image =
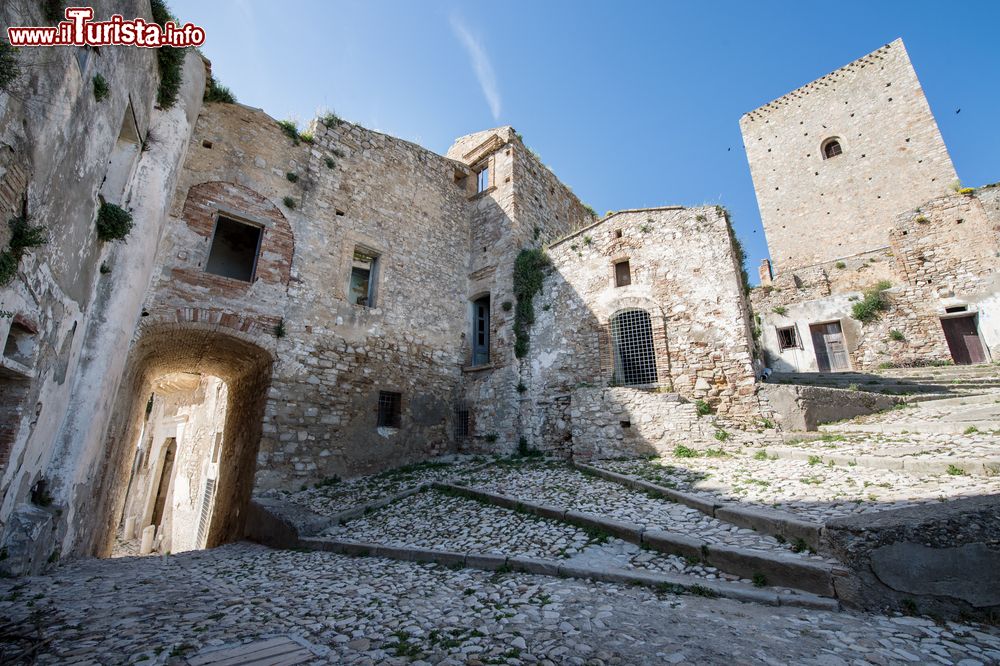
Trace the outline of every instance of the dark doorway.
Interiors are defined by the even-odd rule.
[[[819,372],[834,372],[850,370],[850,362],[840,322],[830,322],[819,324],[810,324],[810,331],[814,346]]]
[[[961,365],[976,364],[986,362],[986,355],[978,331],[975,313],[967,316],[943,318],[941,323],[951,355],[955,363]]]
[[[172,479],[174,461],[176,454],[176,441],[172,438],[166,449],[159,479],[158,488],[151,520],[151,524],[159,528],[162,522],[165,506],[167,500]]]

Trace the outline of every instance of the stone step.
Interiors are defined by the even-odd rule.
[[[839,610],[839,602],[830,595],[820,595],[793,589],[780,589],[750,586],[742,583],[707,580],[693,576],[647,572],[618,567],[589,567],[552,560],[509,556],[491,553],[459,552],[357,542],[320,537],[299,539],[298,548],[358,556],[380,557],[397,560],[436,564],[447,567],[459,566],[489,571],[516,572],[557,577],[569,577],[609,583],[645,586],[663,592],[725,598],[774,606],[783,606],[827,610]]]
[[[957,468],[968,474],[986,476],[995,476],[1000,473],[1000,457],[964,458],[947,457],[943,458],[927,457],[891,457],[867,455],[859,455],[798,448],[776,447],[767,447],[765,450],[768,455],[781,459],[803,461],[808,461],[819,458],[822,464],[830,464],[845,466],[857,466],[865,468],[899,471],[915,474],[946,474],[953,468]]]
[[[436,489],[460,495],[498,506],[572,524],[586,529],[599,530],[628,542],[668,554],[689,558],[697,558],[718,569],[747,578],[761,575],[772,584],[830,597],[835,596],[833,577],[846,572],[828,563],[805,559],[788,554],[754,550],[706,542],[688,535],[661,530],[647,530],[639,525],[555,506],[537,504],[526,500],[459,485],[434,483]]]

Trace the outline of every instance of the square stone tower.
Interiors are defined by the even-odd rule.
[[[896,215],[946,193],[958,177],[901,39],[897,40],[837,70],[742,116],[740,125],[771,257],[779,271],[808,267],[887,247],[888,233]]]

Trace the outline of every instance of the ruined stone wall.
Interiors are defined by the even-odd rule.
[[[535,298],[536,319],[530,331],[530,351],[524,362],[526,391],[521,399],[532,411],[527,430],[542,449],[559,445],[544,439],[562,414],[548,396],[568,393],[575,400],[576,391],[608,386],[613,380],[613,351],[610,319],[618,312],[636,307],[650,314],[659,390],[677,393],[689,401],[703,399],[721,415],[740,421],[756,421],[761,417],[756,397],[750,333],[737,265],[724,213],[713,207],[687,209],[676,207],[619,212],[548,247],[552,263],[540,295]],[[632,284],[615,287],[615,263],[628,259]]]
[[[899,212],[946,193],[957,176],[901,39],[897,40],[841,68],[741,117],[740,124],[771,257],[780,273],[884,248],[892,221]],[[836,138],[844,153],[824,160],[821,148],[825,141]]]
[[[276,359],[266,397],[256,483],[260,487],[296,487],[328,477],[361,474],[452,450],[453,410],[466,308],[464,267],[468,259],[469,210],[464,183],[456,183],[454,163],[412,144],[347,123],[314,124],[312,143],[292,140],[266,113],[239,105],[211,104],[200,117],[173,210],[172,225],[161,251],[157,282],[146,303],[150,318],[175,323],[181,310],[197,320],[217,320],[230,327],[245,328],[260,348],[273,348]],[[264,227],[259,262],[252,284],[204,271],[216,218],[221,213]],[[374,307],[347,300],[355,249],[377,255]],[[402,393],[402,422],[399,430],[377,428],[379,391]]]
[[[474,174],[468,179],[475,185],[475,171],[483,165],[490,166],[490,187],[482,193],[468,190],[472,207],[471,228],[472,240],[467,290],[469,305],[463,355],[465,368],[461,404],[469,411],[471,431],[462,448],[471,451],[511,451],[525,433],[526,397],[516,389],[527,377],[523,366],[514,355],[514,262],[522,249],[542,246],[544,240],[563,235],[594,220],[591,211],[539,161],[510,126],[461,137],[448,151],[449,157],[467,164]],[[471,368],[472,301],[484,295],[490,295],[491,310],[490,363],[484,367]]]
[[[678,444],[693,446],[713,442],[716,429],[708,419],[700,417],[694,405],[681,399],[677,393],[662,393],[617,387],[613,388],[582,388],[574,391],[571,411],[574,458],[584,460],[638,455],[647,456],[671,455]]]
[[[896,217],[888,234],[889,248],[846,260],[779,274],[770,285],[753,289],[752,301],[767,366],[779,371],[815,371],[817,366],[809,324],[838,320],[841,324],[854,370],[871,371],[883,365],[904,366],[952,361],[940,320],[949,315],[948,308],[959,307],[976,314],[979,332],[989,358],[1000,345],[1000,258],[1000,188],[987,188],[936,198]],[[853,306],[882,279],[892,286],[884,293],[888,307],[877,319],[864,324],[852,318]],[[796,326],[801,347],[780,350],[777,328]]]
[[[107,395],[113,395],[124,361],[121,350],[127,347],[147,284],[169,197],[203,93],[205,68],[202,58],[192,51],[184,62],[182,87],[176,105],[168,110],[154,108],[158,83],[156,52],[143,49],[24,49],[16,54],[22,72],[9,93],[0,93],[0,131],[4,235],[8,218],[17,211],[26,213],[30,224],[46,226],[50,242],[23,257],[15,281],[0,291],[0,310],[14,312],[30,325],[30,350],[18,368],[6,368],[0,381],[0,397],[5,423],[3,447],[11,454],[2,476],[0,519],[5,524],[28,501],[31,488],[44,478],[53,503],[54,526],[45,530],[45,549],[64,553],[85,551],[89,533],[100,520],[86,499],[105,462],[103,432],[110,416]],[[100,242],[94,226],[100,195],[132,211],[134,228],[124,242]],[[104,183],[123,127],[136,138],[127,170],[114,179],[115,189]],[[4,3],[0,8],[3,25],[41,24],[40,3]],[[97,17],[105,20],[114,12],[150,18],[148,1],[93,3]],[[110,95],[102,101],[95,99],[93,81],[98,73],[108,82]],[[0,339],[6,339],[12,319],[0,317]]]

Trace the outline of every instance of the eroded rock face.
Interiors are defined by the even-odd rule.
[[[0,572],[10,576],[31,575],[40,573],[53,552],[56,541],[53,526],[53,510],[28,504],[19,504],[9,517],[3,541],[2,552],[4,556],[0,562]]]
[[[871,568],[880,581],[897,591],[920,595],[936,595],[959,598],[978,608],[1000,604],[1000,549],[992,548],[983,543],[975,543],[949,548],[934,548],[911,542],[898,542],[874,550],[871,554]]]

